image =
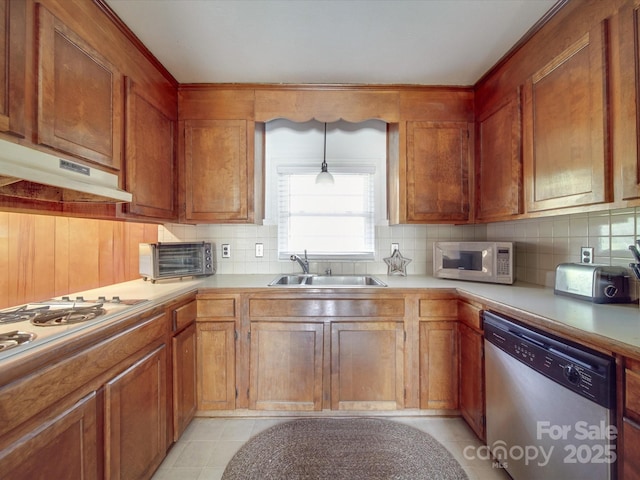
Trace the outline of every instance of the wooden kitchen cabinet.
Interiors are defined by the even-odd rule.
[[[481,221],[505,219],[522,213],[522,184],[521,113],[520,90],[503,98],[500,104],[479,115],[477,120],[476,167],[476,218]]]
[[[162,95],[150,93],[151,89],[145,88],[127,77],[126,88],[126,122],[124,188],[133,194],[132,202],[123,205],[123,212],[128,216],[140,217],[168,221],[178,220],[176,143],[177,127],[177,100],[175,95],[166,90]]]
[[[37,54],[37,84],[38,88],[37,117],[37,142],[114,170],[120,170],[121,160],[123,122],[123,76],[116,66],[96,50],[83,38],[66,25],[63,20],[55,16],[41,4],[37,4],[38,35]]]
[[[469,168],[471,159],[470,138],[471,124],[464,122],[407,122],[407,131],[406,160],[407,164],[406,187],[406,219],[408,223],[433,222],[465,222],[469,220]]]
[[[527,213],[560,208],[603,203],[611,200],[611,180],[610,176],[611,160],[608,146],[608,99],[607,95],[608,67],[607,22],[597,25],[564,50],[555,55],[526,81],[524,86],[523,149],[526,207]]]
[[[250,223],[253,219],[253,209],[249,207],[253,202],[253,161],[249,161],[247,147],[248,142],[252,142],[254,132],[253,123],[245,120],[186,120],[184,127],[184,184],[185,206],[184,219],[188,222]]]
[[[404,322],[383,321],[377,322],[331,322],[331,408],[335,410],[394,410],[404,408]]]
[[[0,451],[0,470],[3,478],[15,480],[30,480],[43,478],[93,480],[100,478],[98,469],[97,424],[97,408],[95,391],[88,395],[58,415],[41,423],[32,431],[20,438],[12,444],[5,447]]]
[[[624,377],[623,388],[622,415],[617,416],[621,420],[621,438],[618,439],[618,450],[622,460],[618,466],[618,471],[620,478],[627,480],[631,479],[633,480],[640,479],[640,361],[630,359],[626,359],[623,372]]]
[[[616,39],[618,50],[618,61],[611,66],[617,69],[619,81],[616,88],[612,88],[612,108],[614,112],[618,112],[619,117],[613,119],[616,123],[613,135],[613,147],[617,162],[620,162],[620,185],[615,187],[621,191],[615,195],[624,200],[640,199],[640,152],[638,138],[640,134],[639,116],[640,112],[640,51],[637,47],[640,43],[640,0],[631,0],[624,3],[618,14],[618,35]]]
[[[249,408],[261,410],[323,410],[323,323],[271,322],[252,322],[251,327],[250,391]]]
[[[457,327],[458,305],[456,298],[449,296],[449,298],[420,298],[418,305],[418,329],[415,333],[419,336],[418,341],[419,386],[420,409],[458,409],[458,338]]]
[[[197,357],[196,330],[197,302],[194,300],[173,310],[172,315],[172,330],[174,334],[172,340],[173,398],[173,421],[172,425],[173,431],[173,442],[178,440],[195,415],[197,404],[197,384],[196,377],[197,365],[196,361]]]
[[[235,323],[227,321],[205,322],[198,321],[197,326],[197,399],[198,410],[230,410],[235,408],[236,391],[235,370]]]
[[[166,434],[167,426],[166,359],[167,349],[164,344],[141,357],[132,365],[105,385],[105,478],[136,480],[142,478],[149,478],[165,457],[167,445]]]
[[[465,302],[459,302],[458,306],[459,318],[459,351],[460,359],[459,392],[459,407],[463,417],[471,428],[481,440],[485,440],[485,403],[484,380],[484,352],[481,310],[477,307]]]
[[[25,51],[26,39],[26,2],[22,0],[0,0],[0,131],[9,133],[23,137],[25,133],[25,83],[26,61]]]

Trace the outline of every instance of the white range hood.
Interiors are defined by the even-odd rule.
[[[132,194],[118,188],[118,177],[110,173],[14,143],[0,139],[0,195],[56,202],[126,203],[132,201]]]

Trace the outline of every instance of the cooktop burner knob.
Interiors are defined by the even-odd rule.
[[[78,302],[83,302],[85,301],[83,297],[84,296],[77,296],[75,301]]]
[[[112,300],[110,301],[113,303],[121,303],[120,297],[118,296],[113,296]]]
[[[98,302],[101,303],[105,303],[107,301],[105,296],[99,296],[98,298]]]

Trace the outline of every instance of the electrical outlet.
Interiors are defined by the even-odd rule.
[[[231,256],[230,248],[230,244],[222,244],[222,258],[230,258]]]
[[[264,255],[263,243],[256,243],[255,246],[255,257],[263,257]]]
[[[581,259],[581,263],[589,264],[593,264],[594,262],[594,248],[592,247],[581,247],[581,253],[580,255]]]
[[[393,254],[396,250],[399,250],[399,243],[391,243],[391,252],[392,256]]]

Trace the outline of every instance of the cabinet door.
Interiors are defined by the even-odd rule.
[[[253,177],[252,164],[247,157],[247,143],[249,139],[247,122],[243,120],[186,120],[184,130],[184,183],[182,187],[185,193],[185,220],[197,222],[251,222],[253,213],[249,206],[253,201]]]
[[[25,69],[26,65],[25,55],[26,35],[26,2],[22,0],[0,0],[0,131],[24,136]]]
[[[463,417],[480,439],[484,439],[485,434],[484,425],[485,410],[484,405],[483,335],[463,324],[459,324],[460,371],[460,410]]]
[[[195,415],[196,407],[196,330],[195,322],[190,325],[174,337],[172,341],[173,367],[173,429],[174,441],[178,440]]]
[[[250,408],[269,410],[322,410],[323,364],[323,323],[268,322],[252,322],[251,329],[250,396]]]
[[[519,92],[508,97],[505,102],[488,113],[480,116],[478,120],[477,165],[477,212],[476,216],[480,220],[499,219],[522,213],[521,117],[520,96]]]
[[[457,322],[451,321],[427,321],[420,323],[420,344],[419,348],[420,364],[420,407],[424,409],[458,409],[458,355]]]
[[[0,470],[2,478],[17,480],[75,479],[80,480],[91,480],[98,479],[97,430],[97,410],[95,393],[92,393],[67,410],[0,451]]]
[[[38,74],[37,139],[39,143],[117,170],[121,167],[123,75],[114,66],[60,20],[38,3]]]
[[[143,357],[126,370],[105,385],[105,478],[116,479],[133,479],[148,478],[162,462],[166,453],[167,402],[166,385],[166,346],[162,345]]]
[[[468,174],[470,158],[469,143],[469,124],[460,122],[407,122],[407,174],[406,178],[407,212],[407,220],[411,222],[430,221],[467,221],[469,216],[469,181]]]
[[[171,221],[177,219],[177,174],[175,142],[176,129],[175,106],[163,105],[163,101],[155,101],[136,83],[128,78],[127,85],[126,109],[125,166],[125,189],[133,194],[132,202],[123,206],[125,212],[133,215]]]
[[[639,147],[640,129],[639,117],[640,113],[640,48],[640,0],[626,1],[619,11],[618,46],[620,59],[618,64],[619,88],[612,89],[612,110],[616,114],[613,146],[615,155],[621,166],[620,176],[621,186],[621,199],[627,200],[640,198],[640,151]]]
[[[235,322],[198,322],[197,327],[197,346],[198,350],[197,365],[197,404],[199,410],[230,410],[235,408],[236,391],[235,386]]]
[[[347,323],[335,322],[331,324],[331,407],[335,410],[369,410],[400,409],[404,408],[404,331],[402,322],[382,322],[355,322]]]
[[[558,55],[529,79],[524,88],[524,123],[523,139],[524,171],[527,211],[531,212],[559,208],[607,202],[611,198],[610,159],[607,134],[608,130],[606,85],[607,79],[606,40],[605,24],[595,28]]]
[[[624,417],[622,427],[623,449],[623,455],[622,478],[626,480],[636,480],[640,479],[640,425],[627,418]]]

